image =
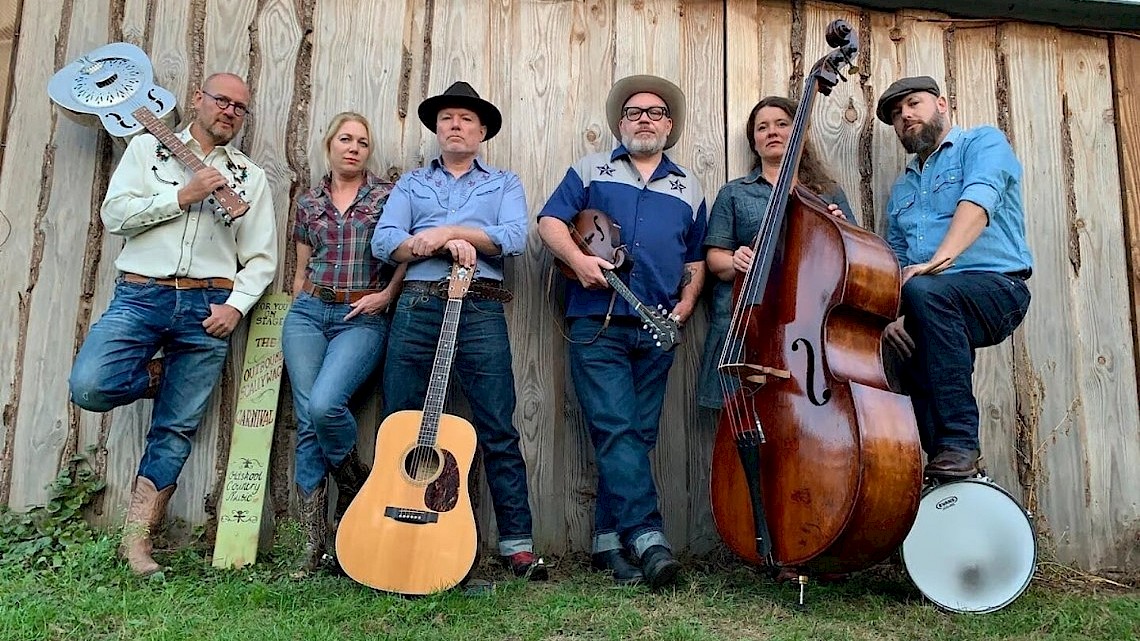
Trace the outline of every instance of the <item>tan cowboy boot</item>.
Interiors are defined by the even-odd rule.
[[[151,535],[159,526],[164,518],[169,500],[177,485],[172,485],[159,492],[148,478],[138,476],[135,481],[119,551],[119,555],[127,561],[131,569],[136,575],[145,576],[158,572],[162,567],[152,559],[153,548]]]
[[[328,526],[327,522],[328,506],[327,484],[323,480],[307,497],[298,486],[298,494],[300,498],[300,521],[305,539],[301,561],[298,570],[292,573],[292,578],[303,578],[318,569],[323,558],[328,539]]]

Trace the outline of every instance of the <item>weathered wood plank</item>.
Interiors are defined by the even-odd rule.
[[[0,339],[0,403],[2,407],[3,446],[0,450],[0,501],[17,507],[26,505],[41,493],[35,482],[12,478],[16,447],[33,441],[35,435],[22,435],[16,431],[20,405],[24,403],[23,370],[33,293],[43,258],[42,220],[49,202],[55,151],[52,141],[58,116],[43,88],[55,71],[55,59],[64,57],[66,50],[50,55],[55,50],[57,34],[63,21],[61,2],[40,2],[26,5],[20,44],[41,54],[18,57],[12,81],[15,87],[40,87],[37,91],[15,92],[12,97],[10,119],[22,124],[9,130],[4,150],[4,171],[0,179],[0,221],[5,228],[0,240],[0,325],[8,329]],[[33,497],[11,492],[14,481],[33,489]],[[27,396],[34,397],[34,389]]]
[[[848,82],[840,82],[831,92],[830,96],[817,95],[811,121],[810,140],[818,154],[818,158],[843,189],[856,213],[862,210],[859,167],[858,162],[863,123],[866,117],[874,118],[873,109],[869,113],[864,100],[862,87],[851,78]],[[804,16],[805,30],[804,63],[805,74],[817,60],[832,50],[825,40],[826,29],[833,20],[842,19],[858,30],[860,22],[860,14],[835,5],[808,3]]]
[[[1127,313],[1104,313],[1105,309],[1127,309],[1130,304],[1117,154],[1107,41],[1101,37],[1061,33],[1058,38],[1062,109],[1061,135],[1065,154],[1064,177],[1068,187],[1069,260],[1074,272],[1072,291],[1076,331],[1071,334],[1078,360],[1078,386],[1084,422],[1080,440],[1080,477],[1055,480],[1058,488],[1078,496],[1074,511],[1053,516],[1054,527],[1061,522],[1070,523],[1061,559],[1097,570],[1117,564],[1136,543],[1140,527],[1140,509],[1134,492],[1140,487],[1140,470],[1133,463],[1140,460],[1140,411],[1137,402],[1132,328]]]
[[[860,33],[866,55],[862,58],[866,67],[860,77],[869,119],[875,119],[870,123],[869,166],[861,168],[864,173],[870,172],[869,185],[863,187],[861,211],[854,213],[866,228],[885,234],[887,223],[886,207],[893,184],[905,166],[907,155],[901,146],[893,129],[877,120],[874,110],[879,97],[892,82],[906,75],[904,57],[908,43],[902,39],[897,15],[875,12],[870,17],[870,33]],[[869,188],[871,195],[869,199],[865,191]]]
[[[1111,62],[1114,97],[1117,142],[1119,150],[1120,186],[1123,197],[1123,215],[1127,286],[1132,295],[1131,312],[1133,346],[1132,359],[1123,353],[1116,356],[1121,361],[1129,361],[1135,368],[1137,349],[1140,344],[1140,328],[1136,325],[1140,314],[1136,295],[1140,288],[1140,95],[1133,80],[1140,75],[1140,41],[1130,37],[1113,36],[1111,42]],[[1119,571],[1125,571],[1130,564],[1134,569],[1138,557],[1137,546],[1140,535],[1125,535],[1108,542],[1117,544],[1115,552],[1104,564],[1106,569],[1111,562]],[[1127,495],[1124,505],[1136,505],[1135,492],[1122,485],[1119,489]],[[1127,519],[1113,519],[1128,524]],[[1140,522],[1134,516],[1130,523]],[[1131,460],[1125,467],[1133,467]],[[1125,315],[1125,310],[1119,310],[1120,315]],[[1132,483],[1131,488],[1135,488],[1138,484]]]
[[[47,187],[51,190],[45,207],[37,214],[34,231],[37,247],[31,266],[34,271],[29,294],[29,322],[26,328],[22,386],[31,393],[22,396],[15,428],[14,457],[12,472],[12,494],[23,501],[12,506],[43,503],[48,496],[46,490],[68,453],[74,453],[78,427],[69,412],[67,380],[57,374],[69,370],[74,352],[73,341],[59,339],[74,334],[86,235],[74,232],[91,208],[91,186],[96,163],[99,159],[97,149],[100,132],[65,118],[57,118],[52,136],[53,145],[64,152],[57,155]],[[108,7],[100,3],[84,3],[76,7],[67,24],[70,28],[61,44],[65,45],[64,64],[106,42]]]
[[[1017,494],[1015,436],[1016,410],[1012,371],[1012,343],[1007,341],[998,346],[981,350],[977,354],[974,379],[974,387],[980,414],[980,432],[985,467],[989,475],[1003,487]],[[997,125],[997,96],[996,30],[992,27],[969,28],[958,27],[951,33],[950,57],[947,61],[947,87],[945,91],[951,106],[951,121],[965,129],[983,124]]]
[[[1070,537],[1073,514],[1079,513],[1085,485],[1081,462],[1086,455],[1079,436],[1085,428],[1079,385],[1079,359],[1071,334],[1077,315],[1072,298],[1075,274],[1068,258],[1069,210],[1066,201],[1062,171],[1064,164],[1060,137],[1062,104],[1058,93],[1041,89],[1060,84],[1056,30],[1033,27],[1011,26],[1003,30],[1000,46],[1007,56],[1011,124],[1015,149],[1023,164],[1027,236],[1035,254],[1035,271],[1030,285],[1034,298],[1023,326],[1014,337],[1015,353],[1024,345],[1025,371],[1019,372],[1018,403],[1024,424],[1019,439],[1019,455],[1026,459],[1019,479],[1026,490],[1027,507],[1038,516],[1037,526],[1053,538],[1058,554],[1066,555],[1079,543]]]
[[[727,66],[725,70],[727,162],[726,181],[745,175],[751,171],[753,158],[745,132],[748,115],[758,100],[769,95],[787,95],[789,73],[792,66],[789,44],[792,17],[790,2],[773,0],[758,0],[751,2],[728,2],[726,8],[726,34]],[[709,188],[707,197],[710,207],[717,193]]]
[[[7,129],[7,111],[9,94],[14,87],[12,71],[13,55],[20,17],[19,12],[21,0],[2,0],[0,4],[0,136]]]

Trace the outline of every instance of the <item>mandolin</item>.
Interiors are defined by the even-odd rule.
[[[570,235],[580,250],[587,255],[599,257],[614,265],[614,270],[601,269],[608,284],[628,302],[643,322],[643,327],[651,333],[657,345],[667,352],[680,343],[680,328],[677,322],[668,316],[660,305],[655,309],[643,304],[615,272],[626,264],[628,254],[620,239],[620,226],[605,213],[596,209],[587,209],[577,213],[570,226]],[[577,277],[572,268],[563,261],[556,259],[557,266],[565,277],[576,281]]]
[[[49,96],[69,116],[86,125],[100,123],[109,134],[118,138],[126,138],[145,130],[149,132],[194,173],[207,166],[180,140],[162,118],[173,119],[176,100],[170,92],[154,83],[151,63],[142,49],[129,43],[119,42],[105,45],[70,63],[55,73],[48,85]],[[247,212],[249,206],[230,185],[224,185],[213,193],[215,212],[227,226]]]
[[[358,582],[380,590],[407,595],[423,595],[446,590],[460,583],[474,566],[479,538],[468,483],[477,444],[476,431],[467,419],[442,413],[455,350],[463,299],[472,281],[472,269],[454,264],[449,281],[448,298],[423,411],[408,410],[396,412],[385,419],[379,428],[372,471],[340,522],[336,536],[337,560],[347,575]]]

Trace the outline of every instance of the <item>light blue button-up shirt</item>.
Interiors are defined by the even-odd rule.
[[[503,257],[521,254],[525,247],[528,219],[524,189],[518,176],[512,172],[491,167],[479,158],[474,159],[472,168],[457,179],[443,167],[441,159],[437,157],[426,166],[405,174],[399,179],[388,198],[371,242],[373,255],[382,260],[393,264],[392,254],[403,242],[418,232],[437,227],[454,225],[481,228],[502,251],[498,256],[477,255],[476,278],[503,280]],[[406,280],[445,280],[449,275],[452,262],[450,254],[409,263]]]
[[[981,234],[954,262],[947,272],[981,271],[1011,273],[1032,269],[1032,259],[1026,241],[1021,189],[1022,168],[1004,134],[992,125],[965,130],[953,127],[921,168],[917,157],[911,159],[903,173],[893,186],[887,205],[888,224],[887,241],[895,252],[901,265],[906,266],[930,261],[947,233],[959,201],[969,201],[983,208],[988,213],[988,222]]]

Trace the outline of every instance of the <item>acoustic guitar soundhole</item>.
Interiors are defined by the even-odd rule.
[[[423,446],[417,446],[406,455],[404,463],[405,472],[413,481],[426,482],[432,479],[439,472],[441,463],[439,454],[434,448]]]
[[[443,450],[444,458],[443,469],[438,478],[429,485],[425,493],[425,505],[431,510],[438,512],[446,512],[455,508],[458,502],[458,492],[460,485],[460,472],[455,458],[449,451]]]

